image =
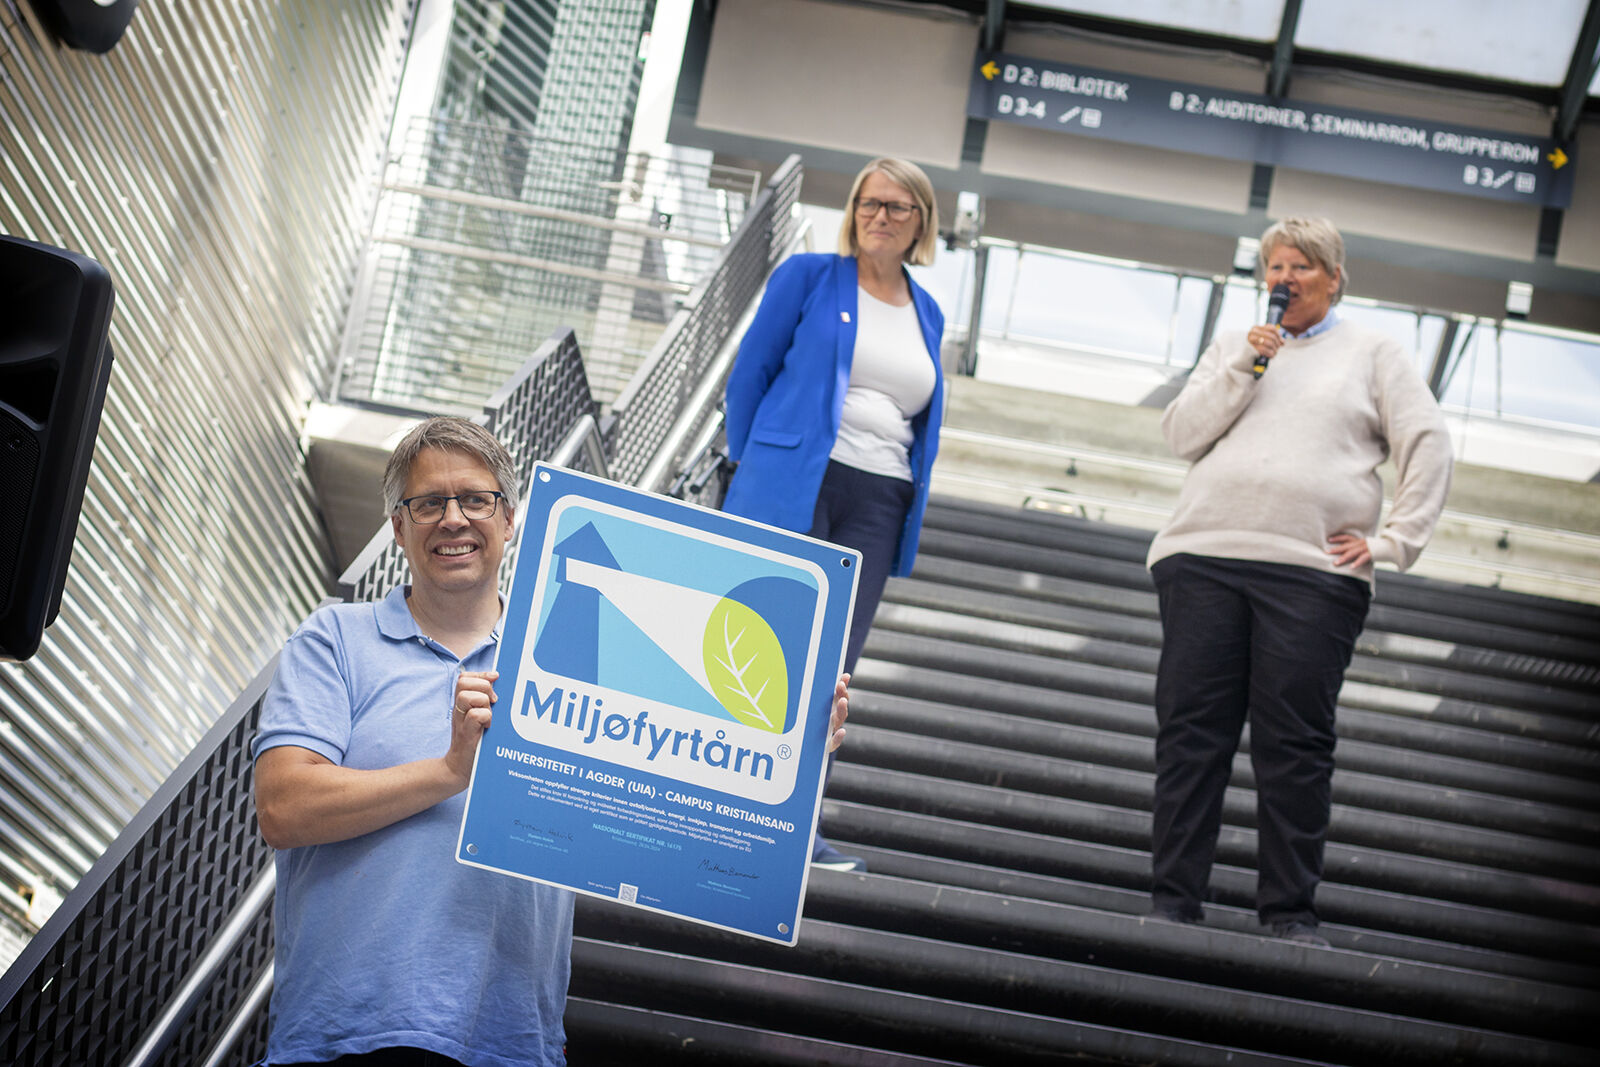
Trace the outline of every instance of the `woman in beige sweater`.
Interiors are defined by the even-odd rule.
[[[1247,718],[1257,790],[1259,851],[1258,916],[1275,935],[1322,946],[1314,900],[1330,812],[1336,699],[1368,606],[1375,560],[1407,568],[1427,543],[1444,503],[1452,467],[1451,441],[1435,400],[1398,342],[1339,317],[1334,308],[1345,286],[1343,238],[1327,219],[1287,218],[1269,228],[1261,239],[1261,263],[1267,286],[1285,285],[1291,297],[1280,324],[1221,335],[1202,355],[1181,394],[1164,411],[1162,429],[1177,455],[1192,462],[1172,519],[1152,542],[1148,560],[1158,590],[1164,637],[1155,693],[1158,724],[1153,832],[1153,916],[1174,921],[1200,922],[1232,760]],[[1376,469],[1392,454],[1398,474],[1391,510],[1380,527],[1383,487]]]

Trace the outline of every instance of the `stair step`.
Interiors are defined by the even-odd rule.
[[[1377,778],[1408,797],[1421,791],[1423,804],[1448,803],[1453,790],[1483,792],[1492,802],[1475,817],[1479,825],[1508,829],[1521,824],[1538,834],[1599,843],[1600,792],[1591,780],[1427,751],[1415,744],[1391,745],[1346,737],[1338,741],[1336,779],[1355,773]],[[960,706],[877,691],[869,679],[851,684],[852,722],[899,731],[1004,747],[1154,773],[1153,717],[1149,709],[1130,708],[1123,719],[1107,719],[1130,730],[1074,724],[1060,694],[1034,689],[1037,706],[991,710],[979,704]],[[1234,781],[1246,786],[1253,781],[1247,730],[1233,768]],[[1431,724],[1417,724],[1436,737],[1444,732]]]
[[[1146,905],[1149,881],[1148,850],[1069,838],[1045,831],[1012,828],[945,814],[935,815],[831,798],[823,803],[824,830],[829,837],[854,845],[996,867],[1008,871],[1071,880],[1137,893]],[[1325,922],[1591,966],[1600,958],[1600,933],[1589,916],[1568,920],[1541,913],[1478,905],[1406,892],[1330,881],[1318,888],[1318,908]],[[1255,872],[1251,866],[1222,861],[1214,868],[1211,901],[1254,914]]]
[[[1114,805],[1064,798],[841,762],[835,766],[827,795],[831,797],[901,811],[1000,826],[1140,851],[1149,849],[1150,815]],[[1337,833],[1358,820],[1340,811],[1324,853],[1324,882],[1340,882],[1579,921],[1591,920],[1600,910],[1600,888],[1567,878],[1488,866],[1482,853],[1472,853],[1474,861],[1450,860],[1363,843],[1346,844]],[[1218,862],[1248,864],[1257,852],[1255,830],[1225,822],[1217,839]],[[1408,824],[1418,835],[1434,828],[1419,819]],[[1393,842],[1400,847],[1416,837],[1401,834]],[[1406,830],[1404,821],[1393,829]]]
[[[1148,920],[1155,672],[1162,636],[1145,559],[1151,534],[1064,516],[940,498],[930,506],[915,573],[890,582],[853,680],[850,733],[821,802],[821,832],[867,862],[870,874],[812,869],[798,944],[786,947],[585,897],[579,900],[569,1030],[591,1063],[855,1064],[861,1067],[1089,1063],[1348,1067],[1587,1064],[1600,1058],[1600,1039],[1589,1025],[1600,991],[1600,608],[1383,572],[1340,699],[1333,817],[1317,901],[1329,950],[1270,938],[1255,918],[1256,803],[1247,729],[1233,766],[1203,925]]]

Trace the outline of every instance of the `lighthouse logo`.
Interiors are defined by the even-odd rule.
[[[810,684],[827,591],[827,577],[814,563],[577,496],[556,501],[549,513],[544,543],[550,545],[533,598],[536,615],[520,666],[510,722],[524,739],[602,759],[626,768],[656,772],[778,804],[793,791],[799,741],[794,735],[810,702]]]

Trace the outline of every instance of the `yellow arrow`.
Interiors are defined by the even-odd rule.
[[[985,63],[979,70],[985,76],[986,80],[992,80],[999,71],[999,67],[991,60]]]
[[[1569,161],[1569,157],[1558,147],[1551,153],[1546,156],[1553,164],[1553,168],[1558,170],[1562,167]]]

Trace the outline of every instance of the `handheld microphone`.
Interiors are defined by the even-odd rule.
[[[1278,326],[1291,299],[1290,290],[1286,284],[1280,283],[1271,290],[1266,318],[1266,324],[1274,327]],[[1259,379],[1267,368],[1267,359],[1258,353],[1253,364],[1252,371],[1254,378]]]

